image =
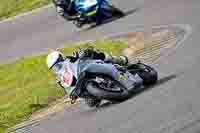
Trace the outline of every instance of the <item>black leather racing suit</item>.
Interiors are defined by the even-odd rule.
[[[74,54],[76,58],[84,58],[86,57],[92,59],[101,60],[105,62],[110,63],[122,65],[126,65],[128,62],[128,58],[125,56],[113,56],[109,54],[105,53],[102,52],[93,48],[85,48],[87,49],[82,49],[79,51],[75,51],[74,53],[76,54]]]

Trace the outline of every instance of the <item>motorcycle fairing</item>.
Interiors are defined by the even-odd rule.
[[[101,9],[103,7],[108,5],[108,2],[104,0],[75,0],[75,7],[78,13],[79,12],[80,12],[84,14],[89,17],[92,16],[96,14],[99,8]],[[102,12],[104,11],[102,10],[101,10]]]
[[[117,81],[118,81],[125,87],[129,90],[130,88],[130,90],[135,87],[139,85],[136,85],[136,83],[141,83],[142,85],[142,79],[137,75],[135,76],[133,75],[129,72],[128,71],[124,72],[119,71],[113,64],[106,64],[102,62],[103,63],[98,63],[92,62],[94,63],[89,63],[80,71],[82,72],[86,72],[92,74],[100,74],[107,75],[111,77]]]
[[[79,13],[79,11],[86,12],[90,11],[92,7],[96,6],[94,7],[96,7],[98,3],[98,1],[96,0],[75,0],[76,9]]]
[[[118,71],[115,66],[111,64],[107,64],[97,63],[94,62],[94,63],[87,64],[83,69],[83,70],[80,71],[85,72],[97,74],[100,74],[107,75],[115,79],[117,79],[118,75]]]
[[[72,85],[73,81],[73,73],[70,67],[69,66],[65,67],[65,68],[63,76],[63,85],[66,87],[70,87]]]

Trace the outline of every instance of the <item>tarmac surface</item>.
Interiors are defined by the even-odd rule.
[[[62,47],[64,43],[98,38],[122,32],[134,31],[138,29],[151,29],[152,26],[167,25],[174,24],[189,27],[190,34],[181,43],[172,53],[158,61],[154,66],[158,70],[160,77],[159,84],[125,102],[113,105],[106,104],[99,109],[90,109],[81,103],[78,107],[67,108],[61,112],[50,116],[46,119],[15,131],[15,133],[56,133],[54,132],[64,133],[68,132],[75,133],[123,133],[121,132],[130,133],[134,132],[138,133],[196,133],[200,132],[200,104],[199,100],[200,88],[200,78],[199,74],[200,62],[199,42],[200,30],[199,16],[200,8],[200,0],[122,0],[124,1],[116,0],[112,2],[126,12],[135,11],[123,18],[93,29],[85,31],[77,31],[73,25],[64,21],[55,14],[54,8],[49,8],[36,14],[25,16],[15,20],[0,24],[0,61],[5,62],[13,60],[19,57],[33,55],[41,52],[46,51],[50,48]]]

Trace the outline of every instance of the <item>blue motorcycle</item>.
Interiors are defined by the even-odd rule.
[[[95,25],[103,24],[102,23],[103,21],[110,18],[116,17],[118,18],[124,16],[124,13],[109,3],[108,1],[104,0],[76,0],[74,1],[75,5],[75,10],[77,11],[78,15],[77,19],[75,21],[74,19],[74,24],[79,28],[81,28],[84,24],[88,24],[95,23]]]

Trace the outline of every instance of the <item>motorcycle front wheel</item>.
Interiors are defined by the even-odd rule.
[[[93,96],[98,98],[99,99],[103,99],[115,102],[124,100],[130,97],[130,95],[128,91],[119,83],[116,82],[118,81],[112,81],[115,82],[113,86],[111,87],[113,88],[109,88],[101,87],[97,82],[93,81],[89,81],[87,84],[86,90],[90,93],[89,94],[93,95]]]

